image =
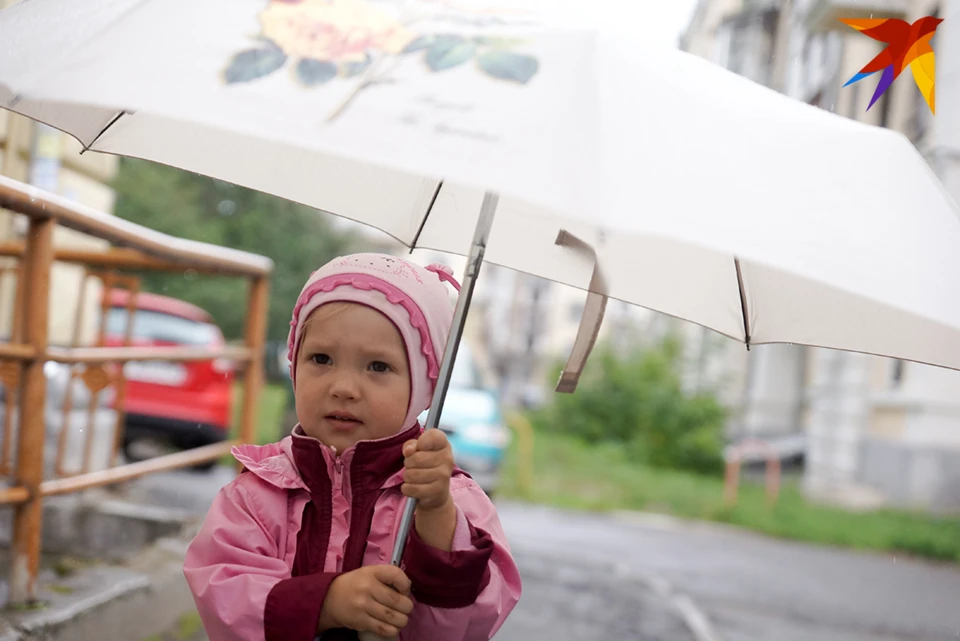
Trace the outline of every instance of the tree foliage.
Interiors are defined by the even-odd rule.
[[[270,288],[268,335],[269,340],[285,341],[290,315],[301,287],[311,272],[335,256],[348,252],[356,241],[353,236],[333,229],[327,216],[311,208],[259,192],[146,161],[123,159],[114,184],[118,197],[115,212],[117,216],[171,235],[225,246],[269,256],[276,264]],[[221,276],[205,276],[188,270],[182,273],[143,272],[143,290],[186,300],[210,312],[229,340],[242,337],[248,291],[244,279]]]
[[[575,394],[554,394],[552,404],[539,411],[534,418],[540,429],[575,435],[591,443],[610,442],[622,445],[634,460],[657,467],[666,467],[712,474],[722,469],[723,429],[727,412],[714,396],[707,394],[690,395],[684,391],[680,378],[681,344],[675,337],[669,337],[651,346],[620,353],[608,345],[598,345],[590,359]]]

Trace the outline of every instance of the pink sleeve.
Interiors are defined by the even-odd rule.
[[[470,583],[480,588],[469,603],[445,603],[441,606],[417,602],[408,624],[401,632],[400,641],[431,641],[437,639],[448,639],[460,641],[487,641],[493,637],[518,602],[521,594],[521,578],[511,554],[495,507],[483,491],[471,480],[464,480],[451,489],[458,511],[458,521],[450,554],[430,548],[416,539],[415,529],[411,529],[411,540],[407,547],[414,555],[405,555],[405,562],[426,561],[430,567],[405,568],[412,581],[429,573],[441,579],[430,593],[437,593],[444,580],[450,593],[461,595]],[[487,559],[479,570],[474,565],[478,557]]]
[[[292,578],[286,563],[280,558],[278,542],[282,533],[282,525],[265,523],[248,488],[244,487],[245,474],[223,488],[214,501],[199,533],[189,546],[184,565],[184,573],[210,641],[272,641],[277,638],[292,641],[313,641],[327,589],[334,575],[320,574]]]

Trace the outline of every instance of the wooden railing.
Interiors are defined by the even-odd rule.
[[[263,354],[271,261],[265,257],[170,236],[94,210],[0,176],[0,208],[27,216],[29,225],[24,242],[0,242],[0,257],[17,258],[16,266],[5,268],[17,278],[10,342],[0,343],[0,385],[6,389],[5,415],[0,422],[3,446],[0,475],[12,475],[12,482],[0,491],[0,504],[15,507],[11,561],[10,602],[28,603],[34,600],[39,567],[43,498],[122,482],[149,474],[200,464],[221,458],[236,442],[253,443],[254,421],[263,379]],[[84,289],[87,275],[99,276],[108,290],[120,281],[135,299],[140,281],[119,274],[116,270],[184,270],[249,278],[250,292],[247,308],[244,346],[219,349],[129,346],[133,316],[128,314],[125,347],[103,347],[103,317],[96,347],[81,346],[76,330],[72,347],[59,348],[48,345],[51,269],[56,261],[98,268],[98,273],[84,272]],[[240,363],[245,367],[239,439],[130,464],[116,465],[118,450],[122,443],[124,386],[123,364],[132,361],[157,360],[177,362],[220,358]],[[89,407],[96,409],[96,396],[108,384],[115,386],[114,408],[117,414],[111,467],[94,471],[89,467],[93,428],[86,431],[82,470],[69,474],[62,467],[66,438],[59,439],[54,478],[44,479],[46,384],[44,365],[49,360],[71,365],[67,390],[73,389],[75,369],[82,364],[84,382],[92,395]],[[58,225],[109,241],[114,247],[106,251],[57,250],[53,245],[53,230]],[[19,406],[19,419],[14,426],[13,406]],[[11,450],[16,436],[16,462],[12,463]],[[70,427],[67,412],[62,434]]]

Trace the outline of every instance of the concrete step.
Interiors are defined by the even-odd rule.
[[[42,547],[46,554],[69,554],[73,556],[111,561],[121,561],[137,553],[160,538],[179,535],[187,524],[196,518],[190,510],[131,502],[103,490],[91,490],[83,493],[48,498],[44,503]],[[13,510],[5,510],[0,513],[0,545],[9,545],[11,539]]]
[[[48,571],[40,576],[37,607],[20,611],[6,610],[0,617],[0,641],[102,641],[106,639],[121,641],[138,641],[170,630],[184,614],[194,610],[193,600],[182,574],[182,565],[188,538],[164,538],[120,565],[96,565],[80,568],[62,577]]]

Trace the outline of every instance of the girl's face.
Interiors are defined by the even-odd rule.
[[[401,430],[408,406],[411,386],[406,350],[400,333],[390,320],[379,312],[367,306],[350,303],[329,303],[316,309],[306,322],[297,361],[295,398],[297,415],[304,432],[341,452],[361,440],[376,439],[392,436]]]

